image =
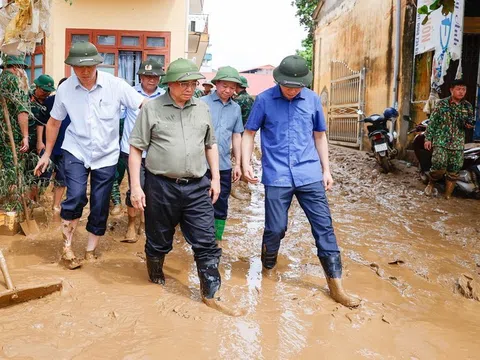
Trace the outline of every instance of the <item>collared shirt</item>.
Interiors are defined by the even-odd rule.
[[[125,114],[125,118],[122,137],[121,138],[120,148],[123,153],[129,154],[130,149],[129,138],[135,124],[138,114],[140,113],[140,109],[132,110],[134,109],[126,109]],[[144,91],[140,83],[136,85],[135,84],[134,89],[145,98],[152,99],[157,97],[165,93],[165,90],[158,87],[151,95],[147,95]],[[142,156],[144,158],[147,156],[145,151]]]
[[[208,106],[203,102],[195,98],[190,99],[182,109],[175,104],[168,92],[150,101],[142,108],[131,133],[129,142],[132,146],[147,152],[145,166],[153,174],[166,176],[171,178],[190,177],[198,178],[204,176],[207,169],[205,153],[205,147],[209,148],[216,143],[212,122]]]
[[[210,94],[210,95],[202,97],[201,100],[203,101],[209,106],[212,117],[212,121],[215,132],[215,136],[218,142],[219,156],[219,162],[220,170],[228,170],[232,168],[231,163],[230,151],[232,140],[232,134],[237,133],[241,133],[244,131],[241,114],[241,110],[239,105],[230,99],[224,104],[215,91]]]
[[[96,169],[117,164],[119,156],[119,139],[120,111],[121,105],[133,109],[137,109],[145,99],[122,79],[101,71],[97,71],[97,81],[92,89],[88,90],[81,85],[76,75],[70,76],[57,90],[51,115],[54,119],[63,121],[69,115],[71,122],[66,131],[65,137],[62,148],[70,153],[83,162],[86,168]]]
[[[326,124],[320,100],[317,94],[305,87],[291,102],[282,95],[280,87],[277,85],[258,95],[255,101],[245,128],[252,131],[261,130],[262,164],[263,173],[262,178],[262,183],[269,186],[288,187],[296,187],[313,183],[322,180],[322,169],[321,164],[314,140],[314,132],[326,132]]]
[[[474,113],[472,105],[467,100],[462,100],[458,105],[451,101],[450,97],[438,101],[430,117],[430,121],[425,134],[426,140],[431,141],[434,147],[440,147],[451,150],[463,150],[465,141],[465,124],[474,124]]]

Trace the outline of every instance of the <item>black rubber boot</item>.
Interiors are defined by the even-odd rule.
[[[219,261],[218,257],[213,259],[205,260],[197,260],[197,269],[200,282],[200,286],[202,297],[208,299],[213,299],[216,292],[220,289],[221,283],[221,279],[220,274],[218,268]]]
[[[267,253],[266,248],[267,247],[263,246],[261,256],[261,260],[264,268],[270,270],[274,268],[277,262],[278,250],[277,252]]]
[[[319,259],[326,275],[329,278],[341,278],[342,276],[342,268],[341,257],[339,253],[337,254],[324,257],[319,257]]]
[[[165,283],[165,277],[163,271],[163,267],[165,256],[166,255],[162,255],[158,257],[151,257],[147,256],[146,258],[147,262],[147,268],[150,279],[152,282],[157,284],[164,285]]]

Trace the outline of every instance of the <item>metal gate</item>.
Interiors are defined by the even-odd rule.
[[[363,126],[358,122],[360,118],[358,110],[364,111],[365,73],[365,68],[359,71],[354,71],[347,66],[344,62],[336,61],[331,62],[331,87],[329,103],[328,120],[328,135],[330,143],[354,147],[361,147],[362,141],[362,132]]]

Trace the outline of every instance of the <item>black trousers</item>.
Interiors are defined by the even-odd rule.
[[[227,170],[220,170],[220,185],[221,187],[219,196],[217,200],[214,205],[214,215],[215,219],[226,220],[228,215],[228,202],[231,191],[232,183],[232,169]],[[211,174],[210,170],[207,170],[207,176],[211,181]]]
[[[145,219],[146,244],[145,248],[146,256],[155,257],[166,254],[172,250],[176,224],[180,224],[182,232],[187,242],[191,245],[196,262],[219,258],[222,253],[215,240],[214,219],[214,211],[211,199],[208,194],[210,183],[209,179],[205,176],[198,180],[187,184],[178,184],[162,176],[155,175],[146,170],[145,175],[145,194],[146,198]]]

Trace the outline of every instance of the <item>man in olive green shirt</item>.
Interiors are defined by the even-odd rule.
[[[145,211],[145,231],[147,239],[145,249],[149,276],[152,283],[165,284],[163,265],[165,257],[172,249],[173,237],[176,225],[180,223],[182,232],[187,242],[192,246],[199,276],[202,298],[207,305],[229,314],[234,315],[213,297],[220,287],[221,281],[218,265],[221,252],[215,241],[213,204],[217,199],[220,192],[219,155],[209,110],[207,105],[193,97],[199,79],[204,78],[194,63],[185,59],[178,59],[170,64],[163,82],[168,84],[168,92],[150,101],[139,114],[129,140],[130,146],[129,166],[131,179],[131,199],[134,207]],[[142,151],[148,151],[145,163],[145,185],[143,191],[140,182],[140,168]],[[207,168],[206,159],[212,174],[211,182],[205,175]]]

